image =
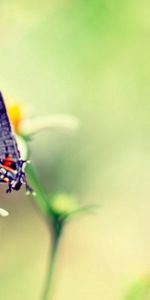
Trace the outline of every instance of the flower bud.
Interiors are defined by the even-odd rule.
[[[66,194],[58,194],[56,195],[55,195],[50,204],[52,212],[57,215],[62,216],[69,216],[69,215],[79,209],[77,199],[73,196]]]

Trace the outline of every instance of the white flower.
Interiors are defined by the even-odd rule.
[[[25,136],[29,136],[34,134],[42,130],[47,129],[65,130],[72,131],[77,130],[80,126],[80,124],[79,119],[71,115],[57,114],[59,115],[48,115],[37,117],[29,118],[25,112],[25,107],[21,104],[23,103],[12,102],[11,104],[7,103],[8,113],[12,123],[14,130],[17,135]]]

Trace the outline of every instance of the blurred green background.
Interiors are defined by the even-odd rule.
[[[23,1],[1,0],[0,5],[1,18],[0,25],[0,87],[8,99],[20,100],[30,107],[34,115],[62,113],[73,114],[81,120],[81,130],[72,135],[49,131],[38,134],[30,144],[32,161],[46,190],[50,192],[75,192],[82,204],[97,203],[101,206],[96,214],[72,221],[66,228],[59,255],[57,270],[57,279],[54,300],[117,300],[122,299],[128,285],[137,278],[150,272],[150,104],[150,89],[149,85],[150,75],[150,1],[89,0]],[[5,188],[1,186],[0,206],[9,210],[10,216],[0,220],[0,300],[38,300],[42,290],[47,263],[48,247],[48,231],[45,221],[32,204],[32,200],[24,195],[24,190],[10,195],[5,195]]]

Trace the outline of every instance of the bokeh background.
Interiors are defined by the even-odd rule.
[[[150,77],[150,43],[149,39],[150,29],[150,1],[88,0],[60,0],[18,1],[0,0],[0,87],[6,98],[22,101],[36,116],[59,113],[72,114],[79,118],[82,125],[80,130],[72,135],[51,131],[42,132],[35,137],[30,144],[31,152],[31,159],[46,190],[50,192],[64,192],[76,194],[81,204],[96,203],[100,205],[100,209],[95,214],[70,222],[66,228],[61,244],[57,268],[57,278],[54,300],[115,300],[124,299],[124,292],[135,279],[150,273],[150,99],[149,81]],[[44,281],[46,268],[49,242],[48,230],[44,219],[32,204],[32,199],[25,196],[24,190],[7,196],[2,185],[0,195],[0,206],[9,210],[11,216],[0,219],[0,300],[14,300],[39,299]]]

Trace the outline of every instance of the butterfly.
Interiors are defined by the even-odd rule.
[[[22,160],[15,136],[13,133],[10,122],[7,112],[3,97],[1,91],[0,93],[0,183],[4,183],[8,184],[8,188],[5,192],[9,193],[13,190],[19,191],[23,183],[24,185],[25,183],[27,194],[32,193],[34,193],[33,192],[32,188],[28,185],[25,172],[24,172],[23,168],[24,164],[28,161]]]

